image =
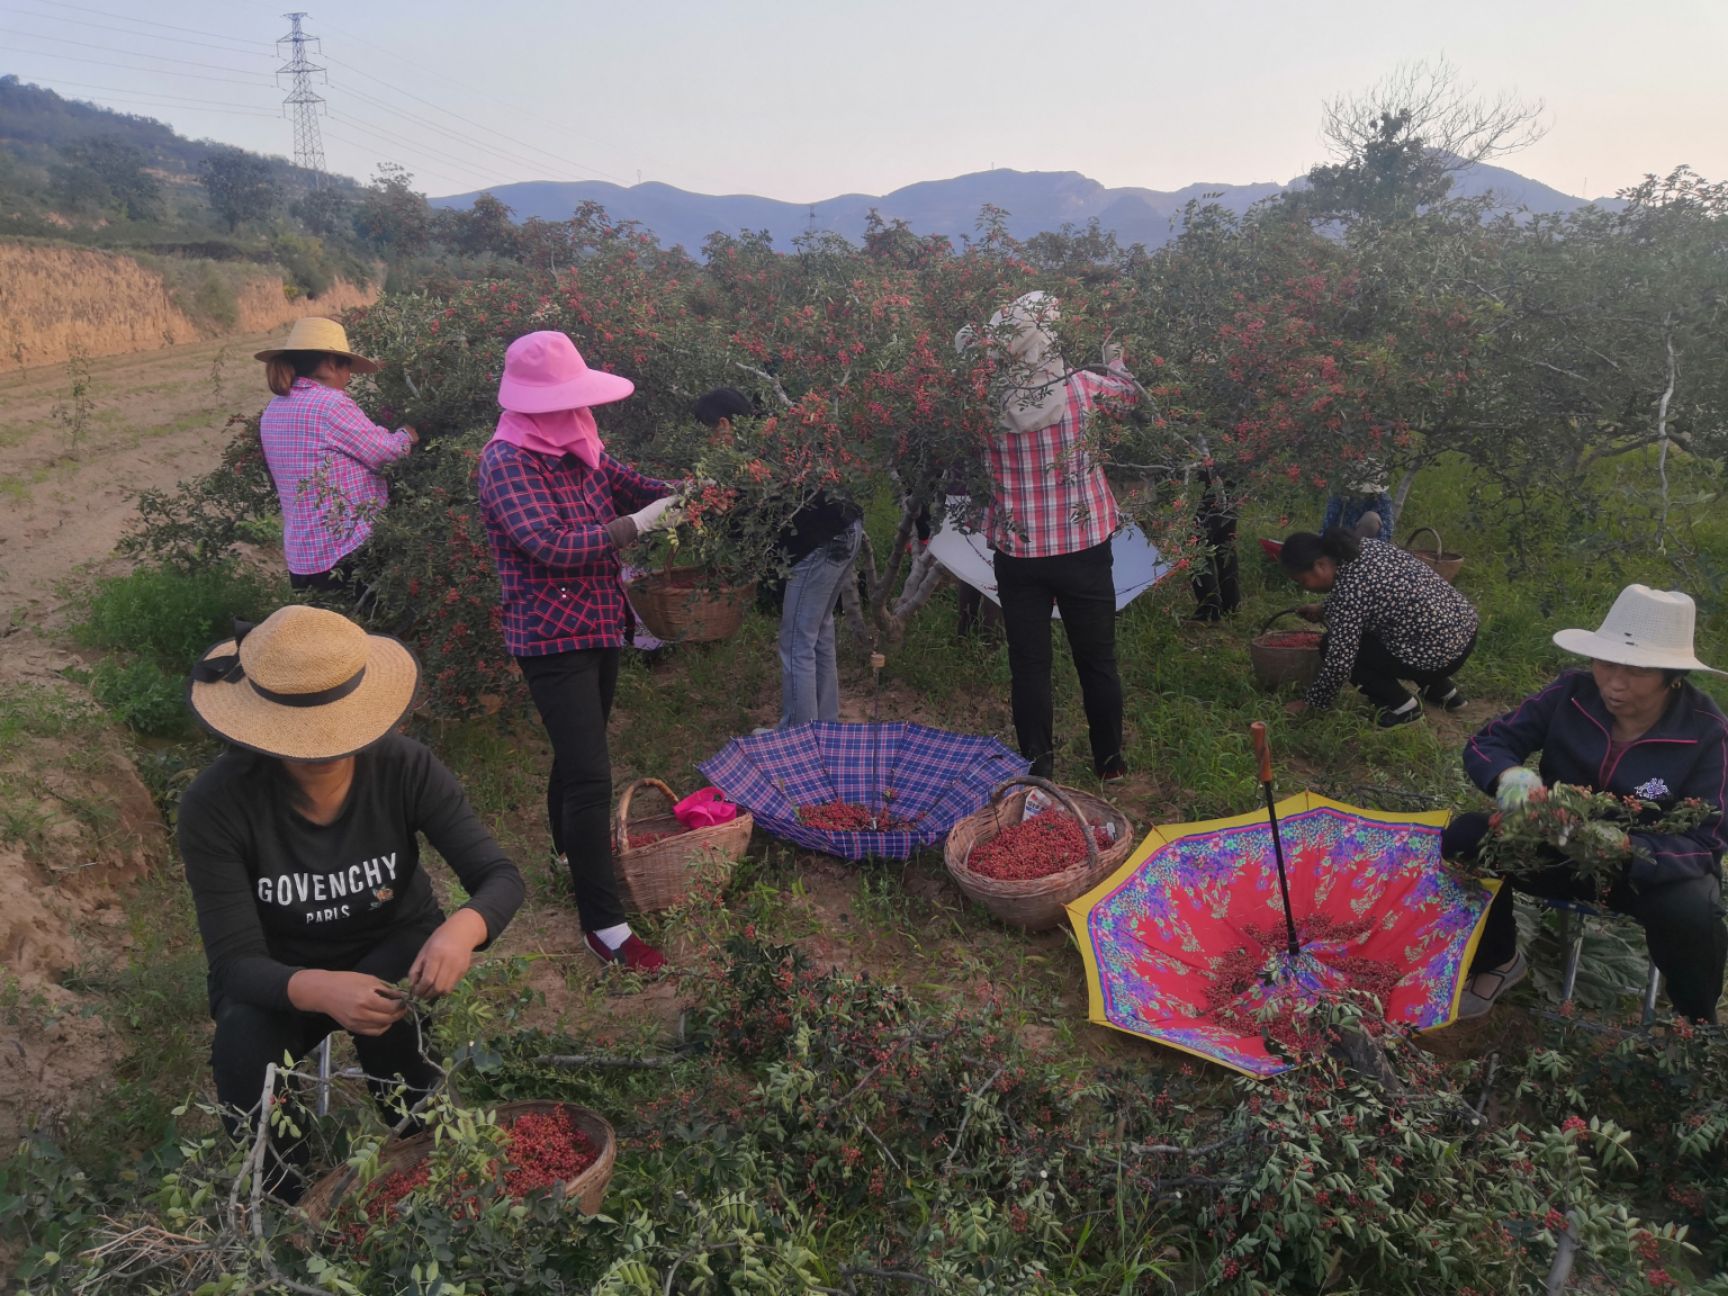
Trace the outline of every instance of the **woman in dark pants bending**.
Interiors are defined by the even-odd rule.
[[[1466,704],[1453,679],[1473,652],[1478,625],[1477,613],[1467,599],[1419,559],[1390,544],[1334,530],[1322,536],[1301,532],[1289,536],[1279,552],[1281,567],[1306,591],[1328,595],[1324,603],[1302,606],[1299,614],[1311,621],[1324,621],[1327,627],[1321,671],[1302,698],[1285,705],[1292,715],[1329,706],[1345,681],[1352,683],[1379,708],[1378,725],[1392,727],[1422,718],[1421,706],[1400,681],[1407,679],[1422,685],[1422,700],[1452,712]]]
[[[1464,750],[1465,769],[1477,786],[1496,796],[1503,813],[1515,811],[1548,784],[1567,783],[1653,802],[1662,807],[1693,797],[1713,808],[1707,820],[1684,833],[1629,832],[1596,821],[1582,828],[1626,855],[1623,871],[1603,895],[1556,850],[1549,869],[1510,877],[1490,908],[1459,1016],[1480,1016],[1527,971],[1517,946],[1512,889],[1547,898],[1587,900],[1630,915],[1643,926],[1651,959],[1666,978],[1669,997],[1677,1011],[1698,1021],[1715,1022],[1728,954],[1728,929],[1724,929],[1720,861],[1728,839],[1723,826],[1724,786],[1728,776],[1728,724],[1720,708],[1686,679],[1687,671],[1718,673],[1698,660],[1693,651],[1694,604],[1688,595],[1633,585],[1622,592],[1599,631],[1561,630],[1553,638],[1560,647],[1591,659],[1590,670],[1572,670],[1475,734]],[[1450,859],[1472,859],[1490,826],[1487,814],[1460,815],[1444,832],[1443,853]],[[1540,750],[1538,771],[1522,763]]]
[[[395,982],[407,979],[418,996],[442,996],[467,972],[472,954],[500,934],[523,899],[523,879],[473,812],[454,778],[425,747],[393,732],[412,702],[419,671],[409,650],[393,639],[369,634],[334,612],[292,605],[208,653],[193,674],[188,701],[203,725],[234,746],[196,778],[181,801],[177,836],[209,965],[215,1086],[232,1131],[259,1101],[269,1064],[305,1056],[335,1029],[349,1031],[376,1098],[385,1104],[399,1079],[413,1096],[427,1091],[437,1074]],[[422,834],[452,867],[471,899],[446,918],[418,860]],[[292,1197],[298,1180],[277,1166],[277,1192]],[[302,1158],[302,1148],[278,1149],[290,1164]]]
[[[519,338],[509,346],[498,400],[505,411],[481,458],[477,481],[491,548],[501,581],[504,637],[527,682],[552,744],[554,758],[548,786],[548,812],[554,848],[568,865],[587,948],[601,961],[649,971],[664,966],[663,954],[632,933],[617,892],[610,822],[612,779],[606,730],[630,616],[621,582],[620,550],[642,534],[677,524],[669,484],[642,475],[605,452],[591,407],[623,399],[635,390],[630,380],[589,367],[564,333],[538,332]]]

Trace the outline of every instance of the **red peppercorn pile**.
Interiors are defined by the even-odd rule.
[[[649,846],[684,834],[689,830],[681,826],[657,830],[631,830],[628,838],[629,846],[632,850]],[[620,849],[620,843],[614,838],[614,850]]]
[[[981,876],[998,880],[1027,880],[1050,876],[1084,862],[1088,855],[1082,826],[1070,815],[1051,810],[1006,828],[986,842],[974,847],[966,861],[966,869]],[[1111,843],[1105,827],[1091,826],[1099,849],[1107,848]]]
[[[1270,983],[1270,968],[1282,969],[1288,960],[1286,931],[1282,926],[1248,928],[1244,945],[1226,956],[1213,971],[1202,1013],[1246,1035],[1262,1035],[1296,1056],[1327,1046],[1308,1029],[1307,1015],[1298,1011],[1302,1003],[1313,999],[1316,992],[1285,972],[1286,979]],[[1398,969],[1376,960],[1338,950],[1363,936],[1378,921],[1372,917],[1344,924],[1325,915],[1315,915],[1298,923],[1298,939],[1305,952],[1322,942],[1331,947],[1322,958],[1303,955],[1322,967],[1318,974],[1331,998],[1354,991],[1365,992],[1384,1006],[1402,978]],[[1258,1014],[1269,1000],[1287,1004],[1285,1012],[1263,1019]],[[1363,1025],[1371,1034],[1384,1027],[1384,1020],[1364,1018]]]
[[[1307,631],[1284,631],[1266,635],[1257,640],[1260,646],[1270,648],[1319,650],[1322,637],[1321,632]]]
[[[505,1188],[510,1197],[521,1197],[575,1178],[596,1162],[600,1152],[564,1108],[548,1113],[529,1113],[518,1117],[505,1128]],[[364,1197],[363,1209],[371,1222],[380,1223],[395,1216],[403,1199],[429,1182],[429,1165],[425,1160],[382,1177]],[[346,1230],[352,1242],[362,1242],[368,1226],[357,1222],[349,1225]],[[460,1202],[452,1210],[463,1210]]]
[[[801,805],[797,808],[798,818],[804,825],[824,831],[872,831],[885,832],[905,830],[913,826],[913,820],[902,818],[888,810],[873,812],[867,807],[858,804],[835,801],[836,802]]]

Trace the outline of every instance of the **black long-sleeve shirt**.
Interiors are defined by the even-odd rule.
[[[383,938],[414,930],[429,935],[444,919],[419,858],[421,833],[450,864],[471,898],[467,903],[486,923],[488,943],[500,934],[524,899],[523,878],[475,814],[452,774],[421,743],[391,734],[357,755],[350,795],[337,818],[329,825],[316,825],[294,809],[289,779],[275,760],[231,752],[210,765],[187,790],[181,802],[178,838],[209,967],[211,997],[278,1009],[289,1009],[288,980],[302,968],[346,971]]]
[[[1387,542],[1363,539],[1359,558],[1339,565],[1335,583],[1323,606],[1328,642],[1322,669],[1304,697],[1314,709],[1329,707],[1339,689],[1351,676],[1363,636],[1372,633],[1397,660],[1417,669],[1436,670],[1456,660],[1478,630],[1478,614],[1467,598],[1418,558]]]

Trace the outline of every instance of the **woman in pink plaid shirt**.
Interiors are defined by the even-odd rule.
[[[995,314],[983,339],[997,365],[998,427],[987,448],[993,495],[983,526],[991,547],[1009,654],[1012,714],[1021,754],[1030,760],[1033,775],[1054,776],[1051,609],[1059,610],[1081,687],[1095,774],[1106,782],[1124,778],[1122,691],[1115,650],[1116,603],[1111,538],[1118,525],[1117,505],[1101,464],[1089,452],[1083,432],[1094,409],[1110,400],[1133,401],[1139,386],[1123,365],[1119,347],[1107,346],[1102,371],[1067,367],[1051,326],[1059,319],[1056,299],[1042,292],[1029,292]],[[969,326],[955,338],[962,354],[980,341]]]
[[[406,455],[419,439],[413,427],[390,430],[373,423],[345,391],[353,375],[378,372],[379,363],[351,352],[343,326],[329,319],[304,318],[296,322],[283,346],[258,353],[274,398],[262,414],[260,429],[262,446],[283,512],[285,556],[293,588],[344,592],[353,580],[353,556],[370,536],[373,519],[389,500],[381,469]]]

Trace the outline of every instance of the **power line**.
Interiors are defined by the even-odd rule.
[[[380,158],[384,156],[376,151],[375,147],[349,139],[335,132],[325,130],[325,135],[329,140],[347,145],[369,155]],[[459,187],[464,186],[467,182],[436,172],[430,168],[420,167],[417,172],[434,175],[441,179]]]
[[[75,25],[83,29],[96,29],[116,32],[133,37],[213,49],[223,52],[267,58],[272,56],[261,51],[242,50],[227,46],[187,39],[181,36],[158,35],[91,21],[85,18],[60,16],[32,11],[12,11],[15,16],[32,19],[52,21]]]
[[[150,96],[152,101],[177,100],[181,102],[161,105],[169,107],[193,107],[219,109],[229,112],[279,119],[279,113],[261,111],[257,105],[246,105],[163,94]],[[130,90],[84,83],[52,77],[50,87],[67,86],[104,92],[105,97],[145,103]],[[38,77],[34,82],[41,82]]]
[[[489,158],[502,158],[526,167],[541,169],[543,164],[505,150],[496,145],[464,134],[418,114],[394,106],[381,99],[343,84],[332,83],[331,89],[341,94],[349,95],[380,110],[390,113],[477,151]]]
[[[453,161],[482,175],[486,174],[483,166],[462,158],[435,152],[413,140],[389,131],[331,112],[328,119],[349,128],[359,130],[380,140],[395,149],[400,150],[439,162]],[[417,171],[422,171],[463,187],[469,187],[473,182],[454,178],[431,168],[421,167]],[[487,184],[480,184],[478,188],[488,188]]]
[[[178,78],[212,81],[245,86],[254,89],[260,88],[260,83],[224,77],[211,76],[207,74],[178,72],[169,73],[168,69],[140,67],[136,65],[78,56],[66,55],[44,51],[13,49],[8,54],[33,56],[129,70],[150,72],[159,75],[172,75]]]
[[[405,97],[432,108],[468,125],[535,152],[543,153],[578,169],[620,183],[626,183],[619,177],[572,160],[561,158],[526,142],[466,117],[440,105],[385,81],[360,68],[330,55],[329,60],[333,65],[342,67]],[[482,145],[488,148],[496,148],[491,145]]]
[[[39,0],[57,8],[75,10],[138,24],[152,26],[174,31],[197,35],[213,36],[246,44],[259,45],[273,52],[274,42],[261,41],[254,38],[245,38],[197,29],[182,27],[125,14],[120,14],[67,2],[67,0]]]
[[[239,73],[248,76],[247,70],[231,66],[179,59],[88,42],[78,41],[36,32],[0,27],[0,33],[44,40],[53,43],[128,55],[187,66]],[[160,74],[167,74],[168,69],[136,69],[156,71]],[[270,74],[260,72],[255,75],[266,77]]]

